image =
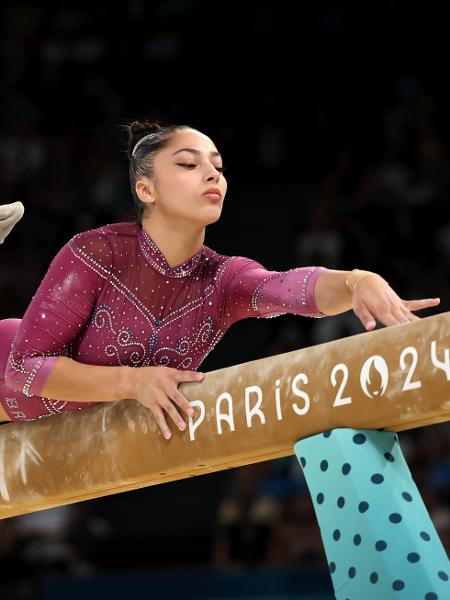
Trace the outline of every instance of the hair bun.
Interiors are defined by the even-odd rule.
[[[159,132],[162,128],[157,122],[152,122],[146,119],[147,120],[140,121],[136,120],[126,125],[126,129],[128,134],[128,141],[127,150],[128,158],[131,159],[132,153],[133,150],[138,141],[148,134],[155,133]]]

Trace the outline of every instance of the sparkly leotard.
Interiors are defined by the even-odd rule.
[[[272,317],[287,313],[316,317],[324,316],[317,309],[314,299],[314,284],[324,267],[302,267],[283,272],[269,271],[253,260],[244,257],[220,255],[205,245],[193,256],[182,264],[172,268],[142,226],[134,223],[117,223],[76,234],[56,255],[22,319],[8,319],[0,322],[0,403],[13,421],[31,420],[70,410],[85,409],[96,404],[61,401],[40,396],[40,391],[59,356],[66,356],[84,364],[144,366],[165,365],[173,368],[196,370],[233,322],[250,317]]]

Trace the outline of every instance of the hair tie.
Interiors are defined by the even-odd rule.
[[[132,151],[131,156],[133,157],[136,151],[141,144],[155,134],[154,132],[147,134],[139,140],[138,141],[135,145]]]

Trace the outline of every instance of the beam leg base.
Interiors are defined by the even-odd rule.
[[[322,537],[337,600],[376,600],[382,599],[434,600],[450,598],[450,571],[448,558],[401,451],[396,433],[385,431],[343,428],[305,438],[294,445],[294,451],[302,467],[312,498]]]

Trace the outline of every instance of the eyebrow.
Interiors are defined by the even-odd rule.
[[[200,155],[201,153],[199,150],[191,148],[182,148],[173,153],[172,156],[176,155],[178,153],[183,151],[187,151],[192,153],[196,155]],[[211,151],[210,154],[210,156],[221,156],[219,152],[217,151]]]

